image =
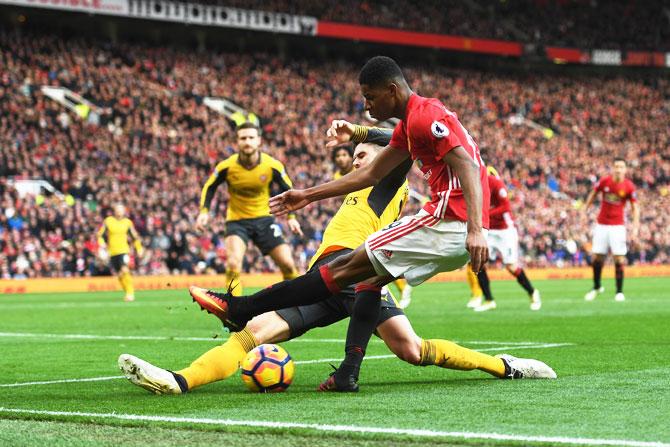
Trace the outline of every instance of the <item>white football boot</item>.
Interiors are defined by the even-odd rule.
[[[538,289],[534,289],[534,290],[530,297],[530,308],[532,311],[536,311],[540,310],[542,305],[540,293]]]
[[[493,310],[497,308],[497,303],[493,300],[484,300],[482,304],[479,306],[473,309],[476,312],[483,312]]]
[[[593,301],[596,297],[597,295],[601,294],[606,290],[602,286],[598,289],[593,289],[586,293],[584,297],[585,301]]]
[[[172,372],[162,369],[134,356],[127,354],[121,354],[118,360],[118,366],[130,382],[155,394],[181,394],[182,392]]]
[[[471,308],[473,309],[478,307],[482,305],[483,297],[483,296],[479,295],[481,296],[476,296],[471,298],[468,302],[466,306],[467,308]]]
[[[621,293],[616,293],[615,297],[614,298],[616,302],[621,302],[625,301],[625,297],[623,293],[619,292]]]
[[[495,357],[502,359],[508,368],[507,369],[506,378],[511,379],[556,379],[557,376],[553,369],[544,363],[538,360],[521,358],[517,358],[508,354],[500,354]]]

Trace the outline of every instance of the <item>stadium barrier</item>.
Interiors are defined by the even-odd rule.
[[[6,294],[77,292],[121,291],[118,281],[115,277],[51,278],[16,280],[0,280],[0,294]],[[170,289],[182,291],[194,284],[203,287],[219,289],[224,289],[227,285],[224,275],[197,275],[191,276],[180,275],[176,276],[134,276],[134,285],[137,290],[163,290]],[[533,280],[591,279],[592,272],[589,267],[577,267],[575,268],[558,268],[526,269],[528,276]],[[643,277],[670,277],[670,265],[646,265],[626,267],[626,278]],[[266,287],[283,280],[280,274],[243,274],[242,278],[243,284],[248,287]],[[452,282],[465,281],[465,272],[460,271],[437,274],[430,282]],[[515,279],[509,273],[501,269],[488,269],[489,277],[494,281]],[[614,269],[611,265],[603,269],[603,278],[610,279],[614,277]]]

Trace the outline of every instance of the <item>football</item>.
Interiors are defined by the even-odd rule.
[[[287,351],[278,345],[270,344],[263,344],[248,352],[241,365],[242,379],[249,390],[256,392],[278,392],[285,391],[292,382],[294,375],[294,363]]]

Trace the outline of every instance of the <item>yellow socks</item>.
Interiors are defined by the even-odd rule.
[[[407,284],[406,280],[401,278],[394,281],[394,283],[401,295],[402,295],[403,292]]]
[[[191,390],[199,386],[228,378],[238,370],[247,353],[257,346],[257,342],[250,330],[244,329],[244,330],[233,334],[225,343],[210,350],[197,359],[188,367],[175,373],[179,374],[184,377],[188,385],[188,389]]]
[[[420,364],[423,366],[430,365],[434,365],[445,368],[459,370],[469,370],[478,369],[500,378],[504,377],[505,369],[504,363],[501,359],[482,353],[465,348],[446,340],[435,339],[431,340],[423,340],[421,348],[421,359]]]
[[[286,280],[291,280],[296,278],[299,276],[300,276],[297,270],[293,270],[293,271],[289,273],[283,274],[283,279]]]
[[[126,273],[121,273],[118,277],[121,285],[127,297],[134,296],[134,288],[131,274],[128,272],[124,272]]]
[[[226,273],[226,283],[228,287],[232,289],[231,292],[233,296],[242,296],[243,289],[240,280],[240,273],[239,271],[227,269],[225,275]]]
[[[473,271],[471,267],[470,263],[468,263],[466,269],[466,275],[468,284],[471,290],[471,297],[480,297],[484,294],[479,284],[477,276]]]

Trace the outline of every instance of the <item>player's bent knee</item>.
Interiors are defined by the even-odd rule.
[[[408,338],[403,338],[395,341],[391,347],[392,350],[397,357],[402,360],[413,365],[419,365],[421,360],[421,344]]]
[[[275,312],[268,312],[255,317],[247,324],[246,329],[251,332],[258,344],[284,341],[288,339],[290,331],[288,323]]]
[[[403,346],[402,351],[400,358],[404,361],[413,365],[419,365],[421,361],[421,351],[420,347],[418,347],[413,343],[409,343],[405,346]]]

